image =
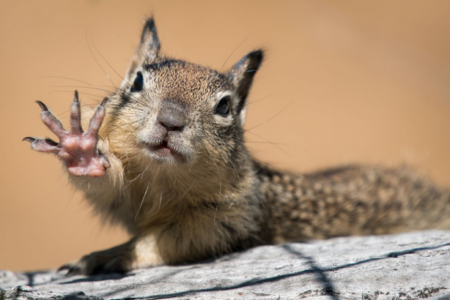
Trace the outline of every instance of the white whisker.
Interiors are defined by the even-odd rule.
[[[150,185],[150,180],[149,180],[146,190],[143,196],[139,207],[137,212],[135,216],[135,222],[137,219],[137,217],[140,211],[142,206],[147,193]]]

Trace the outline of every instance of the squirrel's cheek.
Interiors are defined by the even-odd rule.
[[[217,126],[224,127],[228,127],[232,125],[234,120],[231,114],[225,117],[220,116],[216,115],[214,117],[214,121]]]

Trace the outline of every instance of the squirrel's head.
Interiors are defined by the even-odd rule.
[[[139,46],[122,83],[117,92],[110,96],[110,109],[113,120],[112,137],[118,142],[112,147],[121,148],[124,154],[142,158],[147,157],[153,161],[167,165],[184,165],[196,162],[201,156],[217,164],[226,165],[229,157],[239,150],[243,150],[243,125],[245,121],[248,94],[254,77],[263,59],[263,52],[259,50],[249,53],[238,62],[227,72],[222,73],[209,68],[180,60],[168,58],[160,53],[160,44],[153,19],[148,19],[145,24]]]

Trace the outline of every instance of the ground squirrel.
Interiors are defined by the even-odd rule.
[[[88,274],[111,272],[125,272],[133,269],[163,264],[181,264],[219,256],[258,245],[347,235],[378,234],[425,228],[449,228],[450,193],[405,168],[388,169],[376,166],[345,166],[309,174],[297,175],[275,169],[254,159],[249,153],[244,143],[244,126],[249,91],[254,77],[263,59],[262,50],[250,52],[225,73],[184,61],[169,58],[160,53],[160,45],[153,19],[148,19],[145,24],[138,48],[122,83],[115,93],[110,95],[94,110],[83,110],[83,116],[91,120],[89,124],[82,124],[88,131],[82,131],[80,105],[77,92],[71,106],[70,131],[65,131],[61,123],[42,102],[37,101],[42,110],[41,119],[59,138],[59,143],[49,139],[26,137],[36,151],[56,154],[66,167],[70,182],[84,193],[87,200],[104,220],[123,225],[133,238],[126,243],[104,251],[95,252],[62,267],[72,273]]]

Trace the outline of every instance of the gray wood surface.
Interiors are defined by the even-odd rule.
[[[329,240],[260,247],[222,257],[214,261],[178,266],[163,266],[135,271],[125,275],[113,274],[88,277],[82,276],[74,276],[68,277],[55,271],[13,273],[9,271],[0,271],[1,299],[144,299],[416,299],[421,298],[450,299],[450,231],[424,231],[396,235],[334,238]]]

